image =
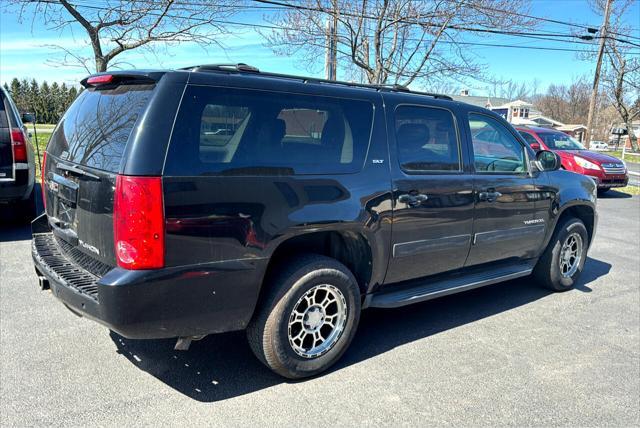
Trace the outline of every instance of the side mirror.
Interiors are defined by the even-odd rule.
[[[537,143],[531,143],[530,146],[533,150],[537,152],[541,150],[541,148],[540,144],[536,142]]]
[[[536,165],[540,171],[554,171],[560,169],[561,165],[561,159],[559,155],[551,151],[545,150],[539,150],[536,155]]]
[[[22,122],[25,123],[35,123],[35,115],[32,113],[22,113],[21,118]]]

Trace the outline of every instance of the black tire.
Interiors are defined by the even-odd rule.
[[[607,192],[611,189],[609,188],[599,188],[601,189],[597,189],[597,193],[598,197],[601,197],[607,194]]]
[[[557,225],[550,242],[534,269],[534,277],[544,286],[552,290],[561,292],[569,290],[573,288],[583,269],[587,256],[587,249],[589,245],[589,239],[587,230],[583,223],[579,218],[569,217]],[[580,236],[582,243],[580,251],[580,256],[575,271],[569,275],[564,276],[561,271],[561,256],[563,246],[567,240],[572,234],[576,234]],[[567,274],[571,272],[569,269]]]
[[[247,336],[251,349],[262,362],[279,375],[292,379],[299,379],[315,375],[328,369],[343,355],[354,337],[360,318],[361,307],[360,292],[356,280],[351,272],[343,265],[334,259],[319,255],[312,254],[302,256],[283,266],[265,286],[269,289],[261,301],[252,320],[247,328]],[[346,314],[344,327],[332,346],[322,354],[314,357],[305,357],[298,354],[289,340],[289,319],[296,305],[309,290],[324,284],[334,287],[340,291],[346,303]]]

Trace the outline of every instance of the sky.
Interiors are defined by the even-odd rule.
[[[15,13],[5,10],[6,0],[0,0],[0,62],[0,83],[8,82],[14,77],[76,84],[88,74],[80,67],[61,66],[62,52],[51,45],[58,45],[75,52],[89,52],[86,34],[81,27],[77,26],[60,31],[47,28],[38,15],[20,24]],[[130,51],[118,57],[131,68],[175,68],[198,64],[244,62],[265,70],[282,73],[308,75],[323,77],[324,73],[321,69],[311,72],[300,64],[304,63],[299,56],[278,56],[269,48],[265,46],[262,37],[251,27],[237,27],[221,41],[226,49],[213,46],[206,49],[194,44],[168,45],[156,54],[140,51]],[[503,48],[480,46],[467,46],[478,61],[485,65],[486,73],[497,79],[519,82],[531,82],[536,79],[542,91],[551,84],[567,84],[581,76],[592,78],[595,67],[595,59],[589,60],[580,59],[575,52]],[[586,0],[533,0],[530,15],[598,27],[603,19],[592,11]],[[467,41],[507,45],[540,46],[559,48],[575,48],[577,45],[499,35],[492,35],[481,39],[473,35]],[[634,28],[632,36],[640,37],[640,0],[625,15],[625,22]],[[265,10],[241,13],[233,17],[234,21],[259,24],[264,22]],[[570,27],[555,24],[546,24],[534,31],[569,33]],[[486,83],[470,82],[471,95],[488,95]]]

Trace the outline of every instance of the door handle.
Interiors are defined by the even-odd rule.
[[[398,201],[406,204],[410,206],[410,207],[414,207],[418,206],[424,202],[428,200],[428,195],[424,194],[416,193],[418,194],[407,193],[409,194],[403,194],[398,197]]]
[[[487,191],[479,192],[478,197],[480,201],[494,202],[496,200],[502,195],[501,193],[496,191],[492,189],[490,189]]]

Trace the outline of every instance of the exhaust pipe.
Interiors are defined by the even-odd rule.
[[[190,346],[192,341],[197,341],[202,339],[207,335],[202,335],[198,336],[194,336],[178,337],[176,343],[174,347],[174,350],[181,351],[186,351],[188,350]]]
[[[44,290],[48,290],[50,289],[50,285],[49,281],[46,277],[39,275],[38,278],[39,286],[44,292]]]

